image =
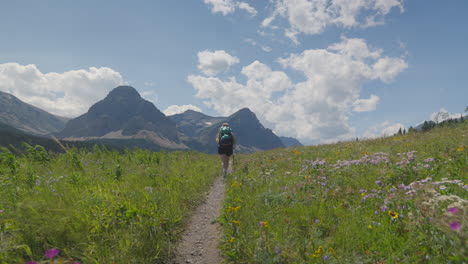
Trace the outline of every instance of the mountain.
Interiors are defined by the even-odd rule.
[[[303,146],[304,145],[297,140],[297,139],[290,137],[286,137],[280,136],[280,138],[283,144],[287,147]]]
[[[16,97],[8,93],[2,92],[0,90],[0,122],[1,122],[12,127],[28,133],[38,135],[45,135],[53,132],[57,132],[63,129],[68,119],[63,117],[56,116],[20,100]]]
[[[144,139],[166,149],[188,149],[181,142],[178,136],[175,123],[158,110],[151,102],[144,100],[134,88],[129,86],[120,86],[115,88],[102,100],[93,105],[86,113],[74,119],[70,120],[62,131],[56,134],[59,137],[68,140],[123,139],[127,140],[132,139]]]
[[[215,123],[202,127],[194,128],[195,133],[191,136],[185,134],[181,135],[182,141],[188,146],[193,149],[204,152],[215,153],[217,152],[217,144],[215,140],[216,136],[221,125],[225,122],[229,123],[236,138],[237,144],[236,151],[243,152],[252,152],[284,147],[284,145],[281,141],[271,130],[264,127],[257,118],[255,114],[248,108],[244,108],[228,117],[211,119],[217,123]],[[210,117],[197,112],[193,111],[189,112],[185,112],[177,117],[174,121],[184,120],[185,124],[192,124],[201,123],[195,120],[211,120]],[[190,115],[199,118],[203,116],[203,118],[190,121]]]
[[[223,121],[227,118],[223,117],[212,117],[196,111],[188,110],[183,113],[170,116],[168,117],[175,122],[177,127],[178,131],[189,137],[194,137],[199,136],[201,130]]]

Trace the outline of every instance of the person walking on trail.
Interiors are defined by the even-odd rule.
[[[227,173],[232,171],[232,168],[229,168],[229,163],[230,157],[233,153],[234,145],[235,147],[236,141],[233,133],[228,123],[223,123],[216,137],[216,141],[218,145],[218,154],[220,155],[223,165],[223,174],[226,175]]]

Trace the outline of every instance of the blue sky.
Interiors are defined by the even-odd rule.
[[[356,0],[352,1],[324,0],[220,0],[118,1],[25,0],[21,1],[2,1],[0,12],[0,90],[12,93],[25,101],[58,115],[73,117],[83,113],[118,84],[130,84],[139,90],[146,99],[153,101],[160,110],[173,113],[189,108],[198,109],[209,115],[228,115],[242,107],[249,107],[255,112],[264,125],[273,129],[277,134],[296,137],[308,144],[388,134],[402,126],[407,128],[431,118],[431,114],[442,110],[452,114],[462,113],[467,105],[468,91],[468,29],[468,2],[464,0],[439,1],[433,0]]]

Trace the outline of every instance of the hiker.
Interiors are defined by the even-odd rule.
[[[227,173],[232,171],[232,168],[229,168],[229,161],[230,157],[233,153],[234,146],[236,142],[233,132],[228,123],[223,123],[216,137],[216,141],[218,145],[218,154],[220,155],[223,165],[223,174],[226,175]],[[230,171],[227,170],[230,169]]]

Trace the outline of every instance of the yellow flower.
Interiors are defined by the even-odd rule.
[[[372,225],[368,225],[368,228],[371,229],[372,229]]]
[[[236,181],[234,181],[231,185],[232,188],[238,187],[242,185],[242,184]]]
[[[328,252],[334,255],[336,255],[336,254],[335,250],[331,247],[329,247],[328,250]]]
[[[302,152],[295,150],[293,152],[298,155],[301,154],[302,154]]]
[[[316,250],[315,251],[313,255],[312,256],[316,258],[322,256],[324,252],[324,250],[322,246],[318,246],[320,247]]]
[[[231,243],[234,243],[235,241],[235,237],[231,237],[231,239],[227,242]]]
[[[392,217],[394,219],[398,218],[399,214],[397,212],[389,211],[388,210],[388,215]]]
[[[400,139],[397,137],[393,137],[394,142],[395,141],[398,141]]]
[[[460,146],[462,147],[457,148],[457,151],[463,151],[464,149],[464,145]]]
[[[241,223],[241,221],[235,220],[233,220],[232,223],[235,224],[240,225]]]
[[[259,226],[265,227],[265,228],[269,227],[269,225],[268,221],[260,221],[259,224]]]

